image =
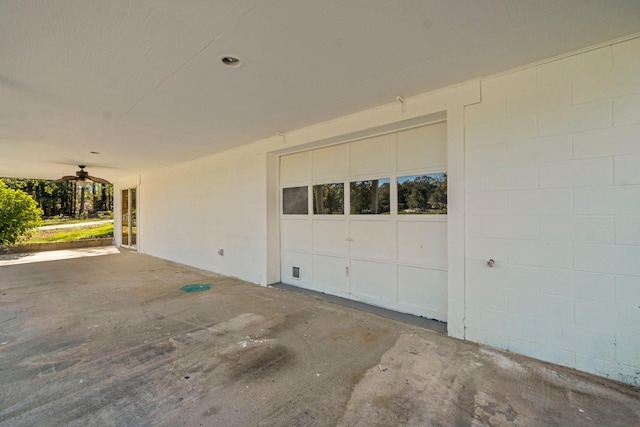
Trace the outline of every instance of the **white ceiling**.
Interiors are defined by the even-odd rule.
[[[640,0],[177,0],[0,0],[0,176],[53,178],[74,173],[79,163],[87,164],[90,174],[112,180],[184,161],[393,101],[398,94],[407,97],[617,38],[640,32]],[[236,55],[244,61],[243,68],[227,69],[219,60],[224,55]]]

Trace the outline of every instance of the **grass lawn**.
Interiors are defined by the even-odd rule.
[[[112,223],[84,226],[80,224],[76,227],[48,230],[38,230],[29,240],[22,242],[26,244],[32,243],[63,242],[106,237],[112,237],[114,227]]]

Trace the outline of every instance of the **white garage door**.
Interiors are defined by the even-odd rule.
[[[446,126],[445,122],[281,157],[281,276],[284,283],[353,299],[379,306],[443,321],[447,320],[447,299]]]

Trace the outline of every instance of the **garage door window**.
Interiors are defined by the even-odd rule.
[[[308,214],[308,186],[302,186],[298,187],[283,188],[283,214],[288,215],[304,215]]]
[[[313,213],[316,214],[330,215],[337,214],[344,214],[344,183],[328,183],[330,184],[313,185]]]
[[[390,214],[390,181],[388,177],[382,179],[356,181],[350,183],[350,214]]]
[[[447,173],[433,173],[435,174],[404,176],[397,178],[398,202],[398,214],[447,214]]]

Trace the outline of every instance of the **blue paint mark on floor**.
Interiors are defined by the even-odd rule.
[[[190,284],[185,286],[184,286],[180,289],[185,292],[198,292],[207,290],[211,288],[211,285],[207,284]]]

